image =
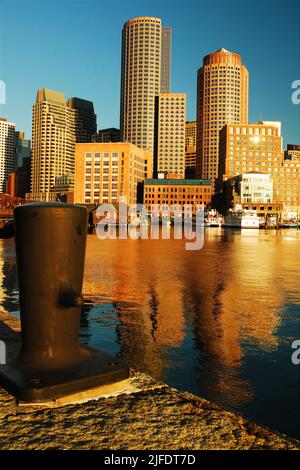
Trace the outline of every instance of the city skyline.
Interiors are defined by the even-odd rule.
[[[207,5],[203,2],[192,2],[193,9],[179,13],[179,3],[175,1],[172,11],[168,8],[170,2],[146,2],[138,6],[137,2],[125,2],[120,9],[114,7],[121,2],[63,2],[45,1],[36,9],[36,1],[1,3],[2,42],[1,79],[5,81],[7,89],[6,105],[1,105],[0,115],[16,123],[16,128],[25,131],[27,137],[31,137],[31,108],[37,89],[46,88],[58,90],[68,96],[77,96],[93,101],[98,119],[98,128],[119,127],[119,111],[121,36],[122,27],[128,19],[138,16],[153,16],[162,18],[163,24],[172,27],[172,65],[171,70],[172,92],[187,92],[187,120],[194,120],[196,116],[196,76],[204,55],[223,47],[241,54],[250,76],[249,123],[259,119],[283,121],[284,146],[298,141],[298,124],[299,108],[291,103],[291,83],[298,78],[299,62],[297,51],[297,21],[297,2],[289,0],[283,7],[279,2],[265,2],[260,6],[259,15],[254,8],[257,2],[248,5],[246,26],[241,20],[246,11],[245,4],[238,10],[236,1],[218,0]],[[24,45],[24,54],[15,59],[10,52],[22,38]],[[106,21],[99,21],[95,32],[93,28],[95,15],[91,15],[91,10],[83,6],[89,4]],[[55,18],[57,29],[55,37],[49,38],[48,30]],[[40,18],[47,10],[47,21],[43,22],[45,37],[41,36]],[[275,8],[283,11],[274,18],[267,14]],[[256,36],[251,33],[250,24],[255,18]],[[19,17],[14,16],[13,3],[18,3]],[[69,25],[65,26],[65,32],[61,29],[67,15]],[[278,34],[279,19],[286,28],[281,27],[282,34]],[[226,27],[222,22],[222,15],[226,10]],[[90,36],[85,36],[87,18]],[[205,24],[214,19],[213,29]],[[25,53],[26,48],[33,50],[30,56]],[[17,72],[22,69],[22,84]],[[49,11],[49,5],[56,5],[55,9]],[[24,31],[24,26],[29,27],[27,35]],[[60,45],[53,55],[53,47]],[[73,71],[72,60],[76,58]],[[199,29],[195,30],[198,18]],[[64,42],[58,44],[63,35]],[[31,23],[35,26],[29,31]],[[82,28],[79,34],[78,25]],[[201,41],[195,41],[200,36]]]

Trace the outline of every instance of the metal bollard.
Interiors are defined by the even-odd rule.
[[[16,252],[17,260],[19,285],[22,344],[20,354],[10,362],[0,366],[0,384],[20,400],[27,402],[38,402],[61,397],[103,385],[114,383],[128,377],[128,368],[123,362],[100,351],[81,345],[78,340],[82,299],[81,293],[83,277],[87,228],[87,210],[83,207],[58,203],[34,203],[16,207],[14,211]]]

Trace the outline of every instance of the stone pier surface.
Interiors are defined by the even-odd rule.
[[[103,390],[93,397],[79,397],[63,402],[40,405],[17,405],[14,398],[9,395],[0,387],[0,450],[16,449],[54,449],[164,450],[245,450],[249,449],[292,450],[300,449],[300,442],[257,425],[192,394],[176,390],[156,381],[144,374],[132,371],[130,380],[121,384],[120,389]],[[20,344],[19,320],[4,312],[0,312],[0,339],[6,342],[9,355],[18,349]]]

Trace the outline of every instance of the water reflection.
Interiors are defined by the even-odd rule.
[[[131,367],[145,371],[169,384],[198,394],[265,424],[294,436],[300,436],[299,375],[290,360],[292,339],[300,338],[299,322],[300,308],[300,276],[300,231],[260,232],[248,230],[238,231],[213,228],[205,231],[205,245],[201,251],[185,251],[185,240],[113,240],[99,241],[95,235],[88,236],[84,285],[83,291],[86,301],[81,320],[81,340],[124,358]],[[0,256],[2,307],[12,312],[16,308],[16,277],[13,248],[11,241],[2,241]]]
[[[291,317],[299,316],[300,309],[299,280],[299,249],[300,233],[239,231],[214,229],[206,231],[206,240],[204,249],[198,252],[184,251],[184,240],[98,241],[96,237],[89,236],[84,291],[92,297],[95,292],[100,302],[113,301],[118,319],[115,334],[120,346],[118,350],[131,366],[144,370],[180,388],[184,388],[205,396],[227,407],[254,417],[265,424],[271,423],[276,427],[294,433],[299,432],[298,420],[300,416],[299,403],[295,401],[294,411],[280,423],[276,419],[276,413],[273,409],[274,420],[270,419],[267,410],[271,403],[281,402],[282,388],[276,385],[280,378],[280,371],[285,370],[286,400],[293,399],[298,391],[299,381],[293,381],[296,371],[290,368],[290,344],[285,337],[289,327],[285,323],[285,310],[290,301],[297,306]],[[293,334],[295,338],[300,336],[299,326],[295,323]],[[286,344],[285,350],[278,351],[281,344]],[[253,357],[255,361],[254,371],[252,364]]]
[[[10,312],[14,312],[18,310],[18,302],[17,279],[17,275],[15,257],[14,241],[10,239],[6,240],[0,240],[0,308]]]

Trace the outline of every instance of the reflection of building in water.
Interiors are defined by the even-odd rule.
[[[232,309],[224,310],[223,297],[228,287],[228,274],[232,272],[231,254],[229,250],[224,251],[224,243],[220,243],[217,237],[214,242],[210,236],[211,240],[198,255],[198,263],[194,263],[192,274],[188,263],[186,263],[184,276],[186,280],[186,289],[185,296],[186,308],[194,325],[196,346],[200,353],[200,359],[195,367],[199,385],[200,393],[225,405],[237,400],[237,396],[239,402],[249,402],[252,397],[252,391],[248,382],[241,379],[239,375],[243,352],[240,343],[239,321]]]
[[[259,234],[255,235],[246,230],[241,233],[241,242],[231,244],[231,257],[233,266],[226,290],[222,298],[224,311],[231,310],[239,325],[239,334],[243,337],[243,341],[255,344],[266,351],[275,350],[278,344],[278,339],[275,334],[281,320],[278,312],[284,301],[284,296],[278,284],[278,278],[281,270],[283,254],[280,249],[280,243],[276,244],[276,248],[267,235]]]
[[[130,365],[139,370],[144,370],[157,377],[163,377],[168,367],[176,368],[170,355],[184,344],[184,349],[178,356],[181,362],[178,372],[179,377],[189,373],[200,394],[224,403],[240,403],[250,401],[253,393],[247,380],[243,378],[243,357],[247,348],[271,352],[277,347],[277,330],[280,319],[277,313],[283,302],[282,284],[279,280],[282,263],[289,263],[290,254],[287,243],[282,243],[270,233],[237,232],[217,230],[207,230],[204,250],[189,252],[184,249],[184,240],[115,240],[99,241],[95,235],[88,238],[84,293],[105,302],[115,302],[119,321],[117,333],[124,357]],[[189,372],[180,369],[183,363]],[[185,331],[193,334],[186,337]]]
[[[0,308],[1,308],[9,312],[12,312],[18,310],[17,274],[16,264],[15,257],[14,240],[0,240]]]
[[[269,352],[276,348],[278,340],[275,335],[280,319],[277,313],[283,302],[283,295],[277,284],[277,278],[282,260],[268,237],[264,241],[263,236],[254,236],[246,231],[242,233],[226,232],[227,244],[219,243],[217,234],[216,242],[211,241],[199,254],[198,263],[193,266],[195,272],[190,276],[191,267],[187,266],[185,277],[187,283],[185,297],[188,308],[194,319],[197,344],[203,359],[200,365],[200,377],[206,377],[203,381],[209,397],[222,397],[223,403],[231,403],[232,397],[240,402],[251,400],[252,393],[248,383],[241,378],[240,368],[243,363],[243,343]]]
[[[105,241],[110,260],[106,265],[106,272],[95,279],[94,273],[100,271],[96,264],[97,255],[104,244],[95,237],[90,237],[87,252],[87,261],[85,277],[84,293],[90,295],[94,293],[107,299],[107,295],[116,302],[120,323],[118,327],[118,336],[123,350],[123,354],[129,364],[137,369],[146,370],[159,378],[167,365],[163,350],[165,346],[179,347],[183,339],[184,316],[183,311],[183,284],[174,278],[170,279],[170,260],[165,251],[165,241],[150,242],[144,241]],[[178,252],[184,254],[180,247]]]

